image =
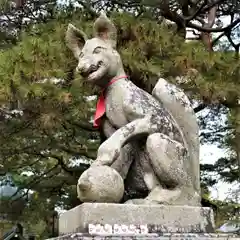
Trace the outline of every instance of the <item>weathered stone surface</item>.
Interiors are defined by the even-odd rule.
[[[130,205],[99,203],[85,203],[62,214],[59,220],[59,229],[60,235],[77,232],[88,233],[88,224],[109,224],[113,226],[115,224],[128,225],[132,224],[137,225],[147,225],[149,233],[170,233],[183,232],[196,233],[213,232],[214,226],[212,212],[210,208],[182,206],[147,205]]]
[[[115,235],[99,236],[101,235],[96,236],[87,234],[80,233],[76,233],[74,234],[70,234],[58,237],[50,240],[66,240],[70,239],[77,240],[113,240],[120,239],[124,240],[139,239],[146,240],[144,239],[153,240],[240,240],[240,236],[239,236],[232,234],[191,234],[187,233],[177,234],[171,233],[170,235],[169,233],[165,234],[159,234],[139,235],[129,235],[125,236]]]
[[[132,199],[140,196],[145,201],[137,201],[145,203],[175,205],[185,205],[200,206],[199,155],[199,139],[198,135],[199,129],[195,115],[188,98],[182,90],[160,78],[151,94],[139,88],[128,79],[125,73],[120,55],[116,50],[116,36],[117,32],[115,26],[105,14],[101,14],[94,24],[95,37],[90,39],[80,30],[70,24],[66,33],[66,43],[78,60],[77,70],[89,84],[98,85],[103,93],[105,108],[99,117],[105,116],[102,122],[103,131],[108,139],[99,146],[97,157],[92,166],[98,166],[107,165],[117,170],[125,181],[125,195],[124,200]],[[86,184],[81,184],[80,178],[79,190],[87,193]],[[92,202],[98,202],[98,195],[90,194]]]
[[[84,202],[91,202],[92,199],[94,199],[98,202],[105,202],[118,203],[122,199],[124,192],[124,185],[123,180],[119,173],[114,169],[110,167],[106,166],[95,166],[97,167],[92,167],[88,169],[80,176],[77,187],[78,198]]]

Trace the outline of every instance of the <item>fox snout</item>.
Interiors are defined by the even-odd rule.
[[[76,66],[76,70],[81,76],[86,77],[90,74],[98,70],[103,64],[103,62],[99,60],[100,61],[95,61],[94,63],[90,61],[79,61],[79,63],[77,67]]]
[[[90,74],[98,70],[98,67],[96,65],[92,64],[91,65],[89,64],[90,65],[80,66],[79,68],[79,65],[76,69],[76,70],[81,76],[86,77]]]
[[[89,70],[91,66],[91,64],[87,62],[79,62],[78,66],[76,67],[76,71],[82,75],[83,74],[87,73]]]

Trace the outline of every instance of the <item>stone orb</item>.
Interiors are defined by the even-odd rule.
[[[123,197],[124,191],[124,183],[122,178],[118,172],[114,169],[110,167],[106,166],[95,166],[90,168],[83,172],[78,181],[77,187],[77,191],[78,197],[82,202],[96,202],[115,203],[119,203]]]

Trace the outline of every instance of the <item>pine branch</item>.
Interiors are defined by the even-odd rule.
[[[189,22],[188,24],[187,22],[187,27],[190,27],[195,29],[199,31],[210,33],[211,32],[223,32],[231,29],[240,23],[240,18],[237,19],[227,26],[223,28],[212,28],[202,27],[193,23]]]
[[[48,154],[38,153],[36,153],[33,155],[40,156],[43,158],[53,158],[57,160],[59,166],[66,172],[72,176],[73,176],[73,173],[72,172],[65,164],[62,156],[58,156],[58,155],[52,153]]]
[[[197,113],[201,111],[207,107],[208,105],[209,104],[203,103],[194,108],[194,112]]]
[[[84,1],[78,0],[77,2],[85,8],[86,11],[87,9],[87,12],[92,16],[90,17],[94,18],[98,17],[98,15],[96,11],[93,10],[95,9],[92,9],[91,5],[86,2],[88,1]]]
[[[206,7],[203,8],[203,12],[207,12],[208,11],[213,7],[220,4],[221,3],[227,2],[225,1],[227,0],[218,0],[214,1],[206,6]]]
[[[58,167],[58,164],[54,165],[53,167],[39,175],[39,176],[36,177],[28,183],[28,188],[26,192],[16,199],[15,199],[11,201],[13,202],[17,201],[22,198],[26,196],[27,196],[33,185],[34,185],[41,181],[42,177],[50,173]],[[23,187],[19,188],[11,197],[12,200],[16,195],[17,196],[19,192],[20,192],[25,188]],[[52,176],[52,177],[56,175],[55,174],[53,175]]]
[[[211,45],[214,46],[215,46],[220,39],[226,35],[226,33],[224,32],[220,34],[217,38],[212,41]]]
[[[70,148],[71,147],[66,147],[62,145],[58,145],[57,147],[61,150],[67,152],[65,153],[71,154],[77,156],[75,155],[80,155],[85,157],[89,159],[91,159],[95,158],[95,154],[89,154],[88,151],[89,149],[84,149],[86,148],[80,149],[75,150]],[[94,149],[90,149],[90,151],[92,151],[96,152],[97,150],[97,148],[92,148]]]
[[[235,44],[231,37],[231,33],[229,30],[226,34],[226,35],[228,39],[228,40],[232,46],[235,50],[235,56],[237,60],[239,58],[239,54],[240,42],[237,44]]]
[[[194,12],[191,16],[185,17],[184,18],[185,21],[190,21],[196,18],[199,13],[201,13],[201,12],[204,7],[205,6],[206,6],[208,1],[206,0],[204,0],[202,4],[200,6],[195,12],[195,14]]]
[[[79,122],[81,121],[76,122],[72,120],[68,120],[68,123],[72,125],[87,131],[94,132],[98,132],[98,130],[99,129],[92,127],[92,125],[82,122],[84,121]]]

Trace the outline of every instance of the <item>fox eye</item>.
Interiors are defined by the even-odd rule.
[[[105,49],[101,47],[96,47],[93,51],[94,54],[97,54],[101,52],[101,50]]]

